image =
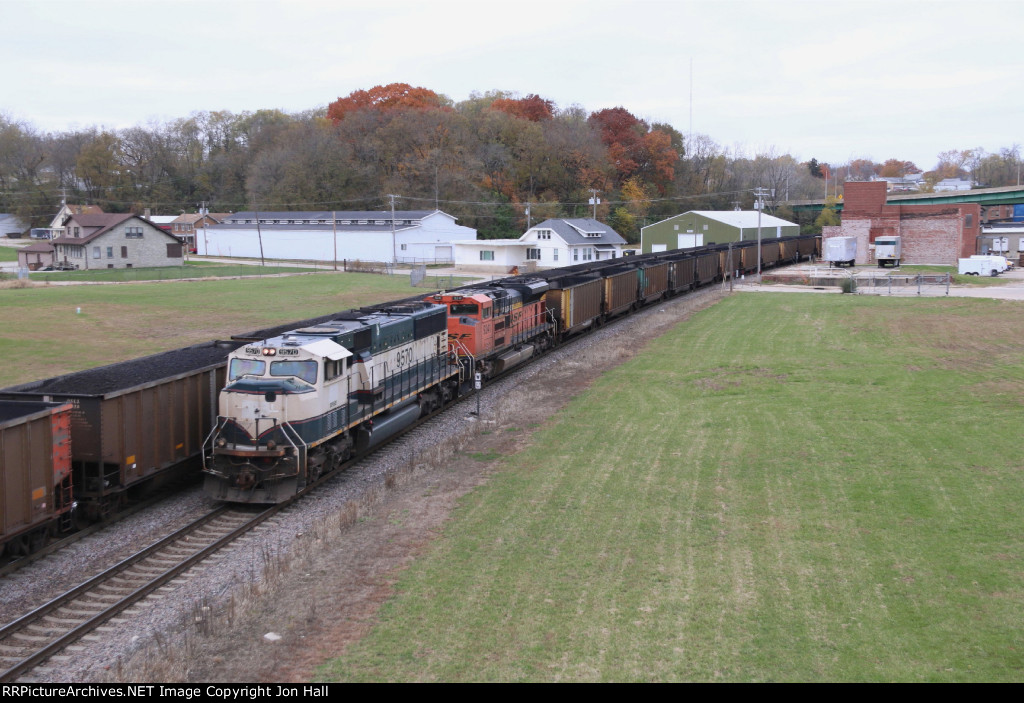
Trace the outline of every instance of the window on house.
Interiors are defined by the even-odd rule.
[[[99,246],[94,246],[93,249],[93,259],[97,259],[101,258],[101,250]]]
[[[573,252],[573,260],[578,262],[579,258],[579,249],[574,247]]]
[[[527,260],[541,260],[541,250],[538,248],[527,248]]]
[[[79,237],[80,229],[79,227],[74,227],[74,237],[77,238]]]
[[[969,213],[965,215],[965,228],[969,228],[973,226],[973,213]]]
[[[133,239],[139,239],[143,238],[143,228],[140,226],[130,226],[126,228],[125,233],[126,238]]]
[[[121,257],[124,258],[128,258],[128,250],[127,246],[122,246],[121,249]]]
[[[114,247],[109,245],[106,249],[106,258],[110,259],[114,257]]]
[[[407,244],[401,244],[401,249],[402,251],[406,251],[407,249]]]
[[[494,261],[494,250],[482,250],[478,253],[480,253],[480,261]]]
[[[559,257],[559,252],[557,248],[553,249],[553,259],[554,261],[558,261]]]

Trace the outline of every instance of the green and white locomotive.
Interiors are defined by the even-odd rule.
[[[289,499],[323,474],[332,471],[355,454],[384,441],[457,395],[461,370],[448,351],[446,306],[416,302],[348,312],[330,321],[243,346],[228,356],[227,384],[220,394],[218,422],[204,446],[205,491],[215,498],[232,502],[275,503]]]

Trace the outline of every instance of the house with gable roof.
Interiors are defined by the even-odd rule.
[[[52,220],[48,228],[38,228],[44,230],[49,229],[49,239],[55,239],[65,235],[64,223],[68,217],[75,215],[86,215],[105,214],[101,207],[94,205],[83,205],[62,203],[61,208]]]
[[[457,267],[507,272],[514,267],[523,270],[555,268],[592,261],[620,258],[626,240],[610,226],[590,218],[562,219],[552,218],[530,228],[518,239],[479,240],[472,242],[459,242],[455,248],[455,262]]]
[[[131,214],[72,214],[63,221],[64,235],[52,241],[55,262],[64,265],[70,265],[80,269],[133,268],[183,265],[183,246],[177,238],[141,217]]]

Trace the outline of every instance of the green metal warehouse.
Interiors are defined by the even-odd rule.
[[[690,211],[641,228],[641,243],[642,253],[647,253],[719,243],[756,240],[758,225],[758,210],[745,211]],[[799,235],[799,225],[767,214],[761,214],[761,239]]]

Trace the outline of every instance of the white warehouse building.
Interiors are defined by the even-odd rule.
[[[196,230],[197,253],[201,255],[246,258],[262,258],[268,259],[325,261],[350,260],[414,263],[452,262],[454,242],[476,241],[476,229],[455,224],[456,218],[442,211],[419,211],[388,211],[308,212],[240,212],[224,217],[222,224]]]

